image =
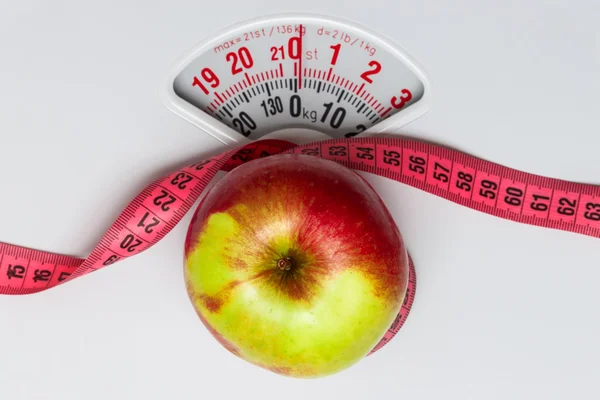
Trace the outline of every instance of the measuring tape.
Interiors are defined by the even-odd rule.
[[[162,97],[168,107],[232,148],[219,155],[182,168],[150,184],[136,196],[115,221],[89,256],[84,259],[56,254],[0,243],[0,294],[29,294],[49,289],[147,250],[163,238],[179,222],[219,171],[229,171],[248,161],[281,153],[301,154],[333,160],[350,168],[395,180],[470,208],[516,222],[600,237],[600,187],[528,174],[439,146],[406,139],[369,136],[408,123],[426,112],[429,86],[422,70],[400,49],[383,38],[355,25],[323,17],[291,15],[263,18],[232,28],[199,46],[177,63],[170,75]],[[263,138],[270,132],[297,126],[323,131],[334,138],[300,145],[287,141]],[[404,303],[395,321],[372,352],[377,351],[395,335],[406,320],[415,296],[416,274],[411,260],[409,283]]]
[[[289,142],[270,139],[257,141],[188,166],[150,184],[135,197],[116,220],[87,259],[82,259],[49,253],[0,243],[0,294],[24,294],[42,291],[117,262],[146,250],[156,243],[176,225],[199,197],[204,189],[219,170],[229,171],[245,162],[283,152],[290,152],[324,158],[338,162],[351,168],[398,181],[476,210],[522,223],[600,237],[600,187],[576,183],[529,174],[495,164],[443,147],[411,140],[369,137],[365,138],[333,139],[297,146]],[[414,267],[411,263],[408,293],[399,315],[375,350],[379,349],[395,335],[405,321],[414,299],[416,284]]]

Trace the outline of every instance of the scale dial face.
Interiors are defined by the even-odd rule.
[[[400,127],[423,115],[428,110],[429,84],[424,72],[406,52],[389,40],[355,23],[335,18],[306,14],[287,14],[270,16],[245,22],[229,28],[201,44],[177,62],[169,74],[161,97],[168,108],[227,145],[243,144],[278,130],[292,128],[304,128],[318,131],[332,137],[364,136]]]

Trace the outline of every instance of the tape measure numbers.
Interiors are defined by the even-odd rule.
[[[0,243],[0,294],[28,294],[48,289],[119,261],[148,249],[163,237],[177,224],[198,198],[206,186],[219,170],[228,171],[250,160],[288,151],[333,160],[354,169],[389,178],[412,186],[473,209],[517,222],[600,237],[600,187],[532,175],[495,164],[443,147],[404,139],[367,137],[367,138],[332,139],[301,146],[278,140],[259,140],[183,168],[150,184],[136,196],[116,220],[87,259],[82,259],[48,253]],[[398,317],[375,350],[379,349],[392,338],[406,320],[415,295],[416,279],[414,268],[411,261],[410,281],[405,303]]]
[[[408,123],[428,111],[429,84],[421,68],[402,50],[387,40],[359,26],[340,20],[310,15],[288,15],[262,18],[226,30],[216,37],[200,45],[176,64],[161,95],[167,107],[233,148],[219,155],[182,168],[150,184],[130,202],[86,259],[76,258],[0,243],[0,294],[29,294],[49,289],[137,254],[153,246],[181,220],[219,170],[228,171],[253,159],[289,152],[333,160],[351,168],[396,180],[470,208],[516,222],[600,237],[600,187],[532,175],[492,163],[443,147],[411,140],[368,136]],[[302,127],[321,131],[335,138],[300,146],[287,141],[260,138],[274,130]],[[372,352],[389,342],[405,322],[414,300],[416,285],[415,271],[411,259],[409,283],[404,303],[395,321]]]

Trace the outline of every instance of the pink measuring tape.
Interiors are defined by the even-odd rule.
[[[181,220],[219,170],[227,171],[254,159],[286,152],[308,155],[332,160],[351,168],[391,179],[412,186],[467,207],[499,217],[530,225],[562,230],[600,238],[600,190],[598,186],[588,185],[534,175],[508,168],[439,146],[411,140],[369,137],[371,138],[332,139],[300,146],[282,140],[260,140],[180,169],[150,184],[135,197],[116,220],[87,258],[83,259],[34,250],[8,244],[0,244],[0,293],[12,295],[29,294],[49,289],[120,261],[148,249],[159,241]],[[415,296],[416,278],[414,267],[411,261],[409,284],[404,304],[398,316],[378,345],[371,352],[377,351],[395,335],[406,320]]]
[[[423,72],[412,58],[388,40],[351,22],[323,16],[291,14],[262,18],[231,27],[201,44],[180,60],[171,71],[162,94],[167,107],[234,149],[185,167],[151,183],[130,202],[86,259],[71,257],[0,243],[0,294],[17,295],[35,293],[55,287],[144,251],[156,244],[179,222],[219,171],[229,171],[253,159],[289,152],[333,160],[350,168],[395,180],[470,208],[512,221],[596,237],[600,237],[600,190],[598,186],[575,183],[524,173],[439,146],[406,139],[352,136],[392,131],[424,114],[428,110],[429,84]],[[326,133],[334,138],[300,146],[287,141],[261,138],[266,134],[290,127],[302,127]],[[405,323],[414,300],[416,287],[415,269],[411,259],[407,292],[399,314],[384,336],[371,353],[388,343]]]

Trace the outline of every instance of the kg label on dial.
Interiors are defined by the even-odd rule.
[[[386,39],[354,23],[328,17],[303,14],[286,14],[257,19],[227,29],[215,37],[201,44],[177,63],[169,75],[162,96],[166,106],[226,144],[237,144],[256,139],[278,130],[297,127],[319,131],[333,137],[363,136],[407,124],[427,112],[429,85],[423,70],[400,48]]]

